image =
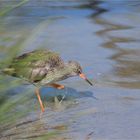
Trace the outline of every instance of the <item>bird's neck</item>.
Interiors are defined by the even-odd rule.
[[[65,64],[65,66],[60,68],[56,69],[56,73],[55,71],[56,75],[57,75],[70,77],[72,72],[72,69],[68,66],[70,65]]]

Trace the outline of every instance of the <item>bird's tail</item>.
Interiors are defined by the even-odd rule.
[[[5,63],[0,62],[0,75],[3,74],[8,74],[12,73],[13,70],[10,68],[6,68],[7,66],[6,67]]]
[[[0,69],[0,74],[2,74],[13,75],[15,73],[15,69],[11,68],[5,68],[1,70]]]
[[[5,62],[1,62],[0,60],[0,75],[6,75],[4,74],[14,76],[15,74],[15,69],[10,67],[9,68],[9,63]]]

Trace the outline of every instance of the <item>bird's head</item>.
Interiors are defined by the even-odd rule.
[[[79,63],[75,61],[70,61],[69,60],[68,65],[71,70],[71,76],[79,76],[86,81],[91,85],[93,85],[87,78],[85,75],[85,74],[82,73],[82,69]]]

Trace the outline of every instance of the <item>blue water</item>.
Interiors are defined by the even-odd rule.
[[[75,60],[79,62],[83,67],[83,71],[94,84],[94,88],[78,77],[73,77],[59,83],[65,85],[65,90],[58,90],[45,87],[41,88],[41,96],[45,105],[45,113],[40,114],[40,108],[34,92],[34,86],[28,84],[20,79],[4,75],[0,75],[0,139],[4,140],[7,139],[53,139],[57,140],[61,139],[84,140],[112,140],[116,139],[123,140],[131,139],[136,140],[140,140],[140,130],[139,119],[140,113],[139,109],[140,91],[140,56],[139,39],[140,33],[139,29],[140,25],[140,3],[138,0],[132,1],[133,0],[95,1],[60,1],[36,1],[31,0],[25,4],[8,12],[0,18],[0,67],[3,68],[10,64],[13,58],[23,53],[42,48],[46,48],[59,53],[64,61]],[[12,6],[11,2],[16,3],[16,1],[1,1],[0,12],[6,4]]]

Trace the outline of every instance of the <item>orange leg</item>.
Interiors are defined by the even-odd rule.
[[[35,94],[36,93],[39,103],[40,103],[41,111],[44,112],[45,110],[40,96],[40,92],[38,88],[35,90]]]
[[[49,86],[59,89],[64,89],[64,85],[57,84],[55,83],[51,83],[53,84],[49,84]]]

